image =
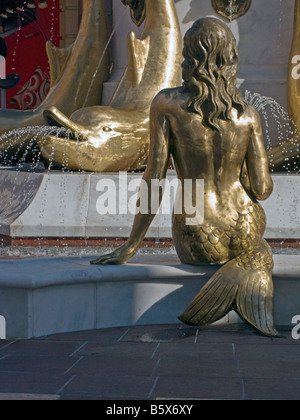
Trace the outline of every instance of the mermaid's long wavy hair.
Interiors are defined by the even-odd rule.
[[[206,18],[197,20],[185,36],[183,54],[185,60],[182,65],[183,71],[183,91],[189,95],[189,98],[186,105],[189,111],[200,115],[203,119],[204,124],[208,127],[220,131],[219,120],[232,120],[231,112],[234,107],[237,111],[239,116],[246,110],[247,104],[237,86],[238,53],[235,39],[231,31],[223,22],[218,19],[212,18]]]

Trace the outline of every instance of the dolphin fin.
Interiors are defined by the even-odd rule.
[[[46,44],[46,49],[49,61],[50,67],[50,79],[51,77],[50,83],[52,88],[57,84],[63,75],[64,71],[72,52],[73,44],[66,48],[57,48],[50,40]]]
[[[141,81],[145,69],[145,65],[147,61],[149,52],[150,44],[150,36],[149,36],[142,40],[137,38],[133,32],[129,34],[127,41],[128,47],[128,64],[127,83],[129,83],[133,86],[139,85]]]
[[[272,269],[273,265],[270,256],[265,254],[261,250],[257,254],[254,251],[246,252],[224,265],[208,282],[201,290],[179,319],[186,324],[197,326],[209,325],[217,321],[226,315],[230,310],[235,309],[238,314],[246,321],[266,336],[280,336],[274,327],[273,312],[273,292]]]

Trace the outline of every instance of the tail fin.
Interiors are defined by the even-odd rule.
[[[274,326],[273,313],[273,284],[271,276],[266,272],[259,272],[257,273],[249,273],[249,275],[245,277],[239,286],[239,291],[238,291],[235,303],[235,309],[237,313],[249,323],[267,336],[277,336],[279,335]]]
[[[273,311],[273,292],[272,269],[263,265],[259,266],[253,264],[249,264],[249,260],[254,256],[245,254],[232,260],[223,266],[209,281],[201,290],[185,311],[179,318],[184,323],[197,326],[212,324],[226,315],[230,310],[234,309],[247,322],[265,335],[270,336],[277,336],[279,335],[274,326]]]
[[[238,287],[235,282],[226,280],[220,269],[201,290],[188,307],[183,314],[179,316],[179,319],[186,324],[199,326],[202,325],[207,325],[215,322],[227,314],[231,309],[234,303]]]

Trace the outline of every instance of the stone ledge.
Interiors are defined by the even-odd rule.
[[[8,338],[30,338],[53,334],[122,326],[171,323],[178,322],[177,317],[186,307],[215,271],[217,267],[209,266],[183,266],[174,258],[151,255],[142,257],[137,256],[134,263],[118,266],[90,266],[89,261],[92,257],[76,258],[72,257],[32,259],[0,262],[0,314],[6,318],[6,334]],[[292,318],[300,312],[300,261],[298,256],[275,255],[274,275],[275,297],[275,321],[277,325],[290,326]],[[240,320],[235,313],[231,313],[219,323],[231,323]],[[149,264],[143,263],[149,259]]]
[[[59,257],[32,259],[16,260],[2,260],[0,266],[0,288],[19,289],[39,289],[47,287],[62,286],[77,284],[100,283],[111,282],[111,283],[128,281],[141,282],[158,279],[172,281],[201,277],[207,279],[217,270],[213,266],[201,267],[182,265],[164,265],[126,264],[119,266],[94,266],[89,264],[93,256],[81,258],[71,257]]]
[[[94,266],[89,263],[95,256],[86,257],[59,257],[33,258],[14,260],[2,260],[0,266],[0,288],[19,289],[40,289],[46,287],[59,286],[73,284],[78,284],[114,282],[122,282],[131,281],[142,282],[146,280],[156,279],[172,281],[181,280],[186,278],[191,279],[196,279],[200,277],[204,279],[209,279],[217,270],[218,266],[194,266],[181,264],[170,260],[170,264],[155,264],[156,256],[144,256],[144,260],[149,257],[149,264],[129,263],[121,265]],[[278,278],[296,279],[300,279],[300,260],[299,256],[289,255],[274,255],[275,265],[273,275],[274,281]],[[139,261],[139,255],[134,260]],[[169,257],[165,255],[165,260]]]

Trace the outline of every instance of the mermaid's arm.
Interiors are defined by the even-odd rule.
[[[253,108],[253,119],[251,137],[248,148],[246,159],[250,183],[251,191],[257,200],[266,200],[271,194],[273,190],[273,182],[270,173],[268,159],[263,139],[263,135],[260,117],[258,111]]]
[[[155,188],[152,188],[153,180],[160,182],[162,180],[166,178],[167,171],[171,152],[170,141],[170,126],[169,121],[165,115],[159,104],[155,102],[152,106],[150,120],[150,132],[151,136],[148,163],[141,185],[137,206],[144,209],[143,214],[140,212],[136,215],[128,244],[132,248],[137,251],[159,209],[162,199],[162,193],[160,188],[159,197],[154,197]],[[147,206],[144,205],[146,201]]]
[[[159,94],[152,104],[150,118],[150,147],[147,167],[141,184],[137,206],[137,212],[129,239],[126,244],[119,248],[109,255],[101,257],[91,264],[119,264],[123,263],[132,257],[136,253],[144,238],[151,224],[159,209],[162,199],[162,193],[160,189],[158,198],[153,196],[151,187],[153,180],[160,181],[166,178],[167,171],[171,152],[170,124],[165,112],[164,99],[163,94]]]

